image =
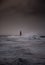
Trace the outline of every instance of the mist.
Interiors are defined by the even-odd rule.
[[[45,0],[0,0],[0,65],[45,65]]]
[[[45,5],[44,0],[43,1],[41,0],[42,1],[34,0],[25,0],[27,1],[23,0],[25,1],[19,0],[7,0],[9,1],[4,0],[0,0],[0,35],[6,35],[4,34],[9,35],[19,35],[19,31],[22,30],[23,34],[24,34],[28,33],[26,34],[33,32],[35,35],[35,33],[40,34],[44,35],[43,34],[45,35],[45,13],[44,15],[45,11],[44,13],[45,9]]]

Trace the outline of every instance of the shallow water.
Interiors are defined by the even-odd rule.
[[[45,42],[40,40],[28,40],[28,41],[22,41],[22,40],[20,41],[18,40],[18,41],[14,41],[14,40],[13,41],[9,41],[10,38],[6,39],[1,42],[0,42],[0,61],[3,61],[3,62],[10,62],[10,63],[19,58],[25,59],[32,63],[33,62],[33,63],[42,63],[45,62]],[[12,40],[12,39],[11,40]],[[6,40],[6,41],[5,41]]]

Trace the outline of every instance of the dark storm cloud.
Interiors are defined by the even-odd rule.
[[[40,11],[41,12],[43,8],[43,12],[45,8],[45,1],[43,0],[0,0],[0,9],[4,9],[9,7],[10,9],[10,7],[14,8],[19,11],[19,10],[27,12],[35,12],[33,11],[39,12]]]

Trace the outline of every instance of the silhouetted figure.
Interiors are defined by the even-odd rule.
[[[22,31],[20,31],[20,36],[22,36]]]

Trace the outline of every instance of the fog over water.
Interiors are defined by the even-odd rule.
[[[12,12],[10,15],[10,13],[2,15],[0,15],[1,16],[0,23],[0,34],[5,34],[3,35],[7,34],[11,35],[10,34],[14,35],[17,34],[15,35],[19,34],[19,32],[21,29],[23,33],[32,33],[30,32],[41,34],[45,34],[45,16],[43,15],[39,16],[41,15],[29,15],[19,14],[15,14],[14,11],[12,15]],[[13,14],[14,14],[14,15],[13,16]]]
[[[27,0],[26,1],[23,1],[21,0],[21,1],[11,0],[11,1],[9,0],[8,1],[5,1],[5,0],[4,1],[2,0],[0,1],[1,4],[0,4],[0,35],[4,34],[4,35],[6,34],[6,35],[19,35],[19,31],[22,30],[23,34],[30,34],[30,33],[34,33],[34,34],[37,33],[37,34],[42,34],[43,35],[44,34],[45,35],[45,14],[43,13],[45,9],[45,7],[44,7],[45,5],[44,5],[44,1],[41,2],[42,1],[38,2],[37,0],[35,1],[35,0],[30,0],[30,1],[29,0],[28,1]],[[40,2],[40,5],[39,5]],[[39,12],[42,12],[42,13]],[[43,13],[43,14],[42,13]]]
[[[45,0],[0,0],[0,65],[45,65]]]

